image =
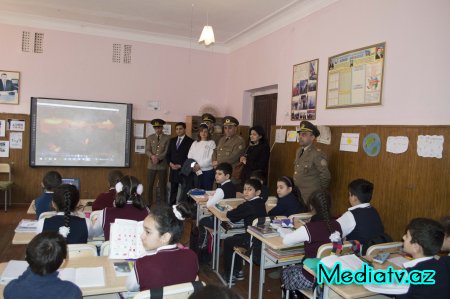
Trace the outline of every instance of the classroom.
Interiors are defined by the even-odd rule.
[[[378,210],[386,231],[394,241],[402,241],[406,226],[413,218],[422,217],[438,220],[450,214],[449,153],[450,143],[450,102],[447,97],[446,85],[450,80],[450,62],[441,56],[450,51],[449,19],[450,2],[446,0],[420,1],[394,0],[298,0],[283,4],[268,0],[258,9],[258,1],[250,1],[244,5],[235,0],[224,7],[213,1],[176,2],[176,9],[161,1],[141,6],[133,15],[118,1],[114,1],[117,10],[108,10],[103,14],[100,0],[93,7],[85,0],[76,8],[64,4],[59,8],[49,1],[42,7],[29,1],[19,4],[9,0],[0,0],[2,11],[0,18],[0,73],[17,76],[18,89],[16,102],[0,99],[0,148],[4,148],[6,140],[12,143],[12,135],[20,139],[20,146],[10,147],[7,155],[0,155],[0,162],[11,165],[14,184],[11,190],[11,201],[2,228],[1,262],[17,259],[15,247],[24,255],[25,245],[11,245],[15,226],[25,215],[31,202],[41,194],[40,182],[47,171],[56,170],[66,178],[80,178],[80,199],[93,199],[107,188],[108,167],[30,167],[31,131],[31,97],[132,104],[132,126],[138,124],[148,128],[152,119],[164,119],[171,127],[171,137],[175,136],[175,123],[185,121],[189,131],[193,130],[192,119],[212,110],[218,118],[233,116],[239,121],[240,135],[247,141],[250,127],[254,126],[255,98],[275,94],[274,121],[269,124],[266,131],[271,151],[268,169],[269,194],[275,196],[277,179],[282,176],[293,176],[298,142],[274,142],[281,130],[297,131],[301,120],[292,111],[305,104],[297,101],[293,109],[294,88],[293,69],[303,63],[318,60],[314,88],[315,107],[309,120],[315,125],[330,128],[330,144],[316,143],[317,148],[326,154],[331,177],[329,188],[332,200],[331,212],[336,218],[348,210],[348,185],[353,179],[364,178],[374,183],[373,206]],[[337,64],[331,58],[379,44],[383,44],[382,81],[378,101],[375,105],[346,105],[336,108],[329,104],[330,75]],[[136,176],[146,189],[148,156],[135,151],[136,136],[131,136],[129,167],[119,168],[124,174]],[[424,157],[418,154],[419,136],[438,136],[443,140],[441,157]],[[387,138],[405,135],[409,140],[408,151],[398,154],[388,152],[386,146]],[[366,154],[362,144],[364,137],[374,132],[381,140],[381,151],[373,157]],[[197,42],[206,21],[215,29],[216,43],[207,47]],[[280,281],[267,278],[263,298],[279,298]],[[359,148],[356,152],[342,150],[341,137],[359,134]],[[151,10],[153,4],[170,16],[176,10],[172,17],[153,21],[146,20],[145,10]],[[1,128],[12,121],[23,124],[24,128],[15,132]],[[248,293],[246,284],[235,286],[240,295],[246,297]],[[253,298],[258,294],[257,274],[253,276]],[[171,26],[177,29],[156,31],[158,27]],[[147,25],[155,31],[142,30]],[[209,276],[203,272],[199,279]],[[356,70],[352,60],[350,69]],[[249,14],[247,22],[242,15]],[[109,23],[109,17],[118,23]],[[238,21],[233,23],[233,13]],[[243,5],[242,10],[234,7]]]

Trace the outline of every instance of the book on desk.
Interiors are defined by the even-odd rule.
[[[21,232],[36,232],[37,228],[37,225],[38,221],[36,220],[24,219],[23,218],[15,229],[15,230],[16,233]]]
[[[254,232],[260,236],[266,238],[274,237],[279,235],[278,231],[270,226],[269,224],[264,224],[260,225],[254,226],[249,226],[248,229]]]
[[[290,247],[282,249],[279,249],[279,250],[268,247],[265,249],[267,254],[271,256],[279,262],[285,262],[297,260],[304,257],[304,244],[293,247]]]

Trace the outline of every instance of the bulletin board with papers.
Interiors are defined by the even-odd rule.
[[[381,105],[384,62],[385,54],[385,42],[346,52],[329,58],[328,63],[327,97],[326,108],[337,108],[358,106]]]

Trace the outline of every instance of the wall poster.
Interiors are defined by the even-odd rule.
[[[316,120],[317,95],[318,69],[319,59],[313,60],[298,64],[293,66],[292,94],[291,103],[291,120]]]

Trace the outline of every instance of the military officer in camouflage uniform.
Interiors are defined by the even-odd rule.
[[[234,168],[239,162],[240,156],[244,153],[245,147],[245,142],[243,138],[237,134],[237,127],[239,123],[237,119],[231,116],[227,116],[223,118],[224,122],[223,124],[224,128],[224,135],[219,141],[216,148],[213,153],[212,159],[212,163],[214,167],[223,162],[229,162]]]
[[[217,145],[221,137],[221,134],[217,134],[215,131],[215,127],[216,119],[212,114],[208,113],[204,113],[202,116],[202,122],[206,124],[207,124],[209,132],[210,132],[211,138],[216,144]]]
[[[297,150],[294,165],[294,174],[293,176],[295,184],[300,190],[303,200],[307,203],[310,195],[317,189],[327,189],[330,183],[331,177],[326,156],[321,150],[316,148],[313,143],[316,137],[320,136],[320,133],[316,126],[307,121],[301,121],[299,130],[297,131],[299,139],[300,148]]]
[[[164,134],[163,131],[164,120],[160,119],[153,119],[151,123],[155,131],[155,133],[147,137],[146,142],[146,155],[149,157],[147,176],[148,193],[147,197],[149,206],[153,205],[153,189],[156,177],[158,178],[159,196],[156,201],[165,203],[166,201],[167,189],[166,191],[168,164],[166,158],[166,156],[170,139],[170,136]]]

